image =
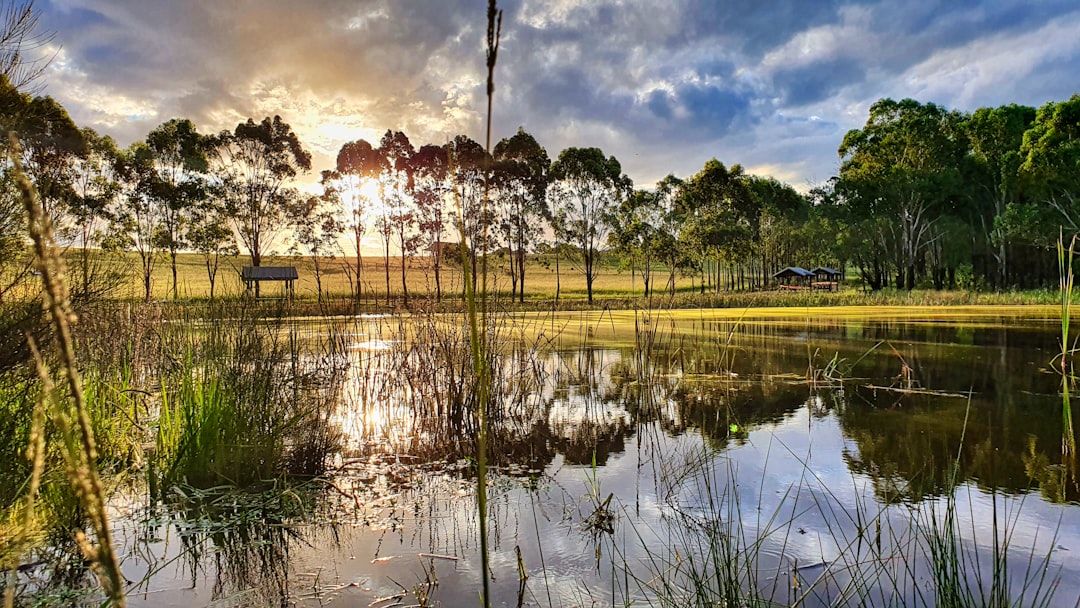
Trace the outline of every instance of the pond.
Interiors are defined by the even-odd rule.
[[[1023,605],[1074,606],[1080,597],[1080,509],[1072,406],[1062,395],[1060,327],[1051,310],[990,308],[936,314],[918,309],[569,313],[499,318],[498,345],[488,503],[493,606],[698,605],[752,598],[764,605],[942,605],[967,596],[982,606],[1004,598]],[[207,488],[181,502],[148,505],[145,488],[134,480],[114,494],[112,514],[132,606],[313,606],[480,605],[481,571],[474,465],[460,402],[450,398],[462,384],[460,319],[367,319],[347,334],[349,365],[336,414],[344,447],[327,478],[299,488],[272,485],[246,494]],[[430,326],[400,333],[394,323]]]

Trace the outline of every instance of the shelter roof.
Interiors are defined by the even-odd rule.
[[[773,278],[791,278],[795,277],[804,278],[813,277],[815,273],[800,267],[791,267],[789,266],[773,274]]]
[[[283,266],[277,267],[273,266],[261,267],[244,266],[241,273],[242,280],[247,281],[276,280],[294,280],[298,279],[298,272],[296,267],[292,266]]]

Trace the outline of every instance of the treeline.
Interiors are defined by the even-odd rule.
[[[434,297],[443,297],[441,266],[464,255],[474,281],[487,254],[507,255],[512,295],[524,299],[527,253],[546,253],[558,274],[566,265],[583,274],[590,302],[601,256],[616,256],[647,291],[674,290],[677,274],[692,276],[699,291],[761,288],[785,265],[857,267],[869,287],[1038,287],[1057,281],[1056,263],[1051,253],[1063,225],[1070,235],[1078,231],[1080,96],[1036,110],[1015,105],[965,114],[910,100],[874,103],[865,128],[849,132],[840,147],[841,173],[806,196],[773,179],[746,174],[742,167],[709,160],[698,174],[683,179],[670,175],[650,189],[635,189],[617,159],[596,148],[567,148],[554,159],[524,128],[499,142],[490,153],[464,134],[442,144],[415,145],[403,132],[388,130],[378,143],[359,140],[342,145],[333,168],[321,172],[315,195],[296,189],[297,178],[311,171],[311,156],[290,126],[277,117],[241,122],[233,130],[204,135],[189,119],[170,119],[124,150],[109,137],[77,126],[54,99],[22,93],[4,80],[0,82],[0,126],[18,135],[18,158],[63,237],[82,251],[75,278],[87,290],[97,278],[90,249],[137,252],[145,298],[151,298],[151,279],[162,260],[171,268],[173,297],[177,295],[176,256],[184,250],[203,254],[212,297],[220,258],[245,250],[257,267],[275,243],[287,244],[291,253],[311,257],[321,298],[321,276],[329,262],[342,265],[359,300],[363,295],[362,241],[370,233],[381,239],[386,297],[400,274],[400,292],[407,301],[406,260],[423,258],[431,270]],[[13,196],[11,163],[5,160],[0,208],[0,264],[11,266],[23,249],[20,209]],[[399,268],[391,269],[391,251],[401,252]]]
[[[823,218],[836,221],[836,255],[858,267],[870,288],[877,289],[890,284],[907,289],[926,284],[939,288],[956,286],[997,289],[1043,287],[1058,283],[1058,268],[1054,249],[1063,235],[1066,245],[1080,227],[1080,94],[1067,101],[1049,103],[1038,109],[1015,105],[981,109],[969,114],[911,100],[882,99],[873,105],[864,128],[847,133],[838,151],[842,162],[839,176],[814,192],[814,204]]]

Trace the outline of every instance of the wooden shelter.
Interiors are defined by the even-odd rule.
[[[259,294],[259,286],[263,281],[284,282],[287,296],[291,299],[294,295],[294,283],[299,277],[297,268],[293,266],[284,266],[278,267],[274,266],[260,267],[244,266],[241,271],[241,279],[249,293],[254,288],[257,295]]]
[[[834,291],[838,289],[838,285],[842,275],[840,271],[827,267],[816,267],[810,271],[814,276],[814,280],[812,283],[813,288]]]
[[[809,289],[811,286],[811,282],[815,275],[810,271],[800,267],[793,267],[789,266],[773,274],[773,278],[777,280],[780,289]]]

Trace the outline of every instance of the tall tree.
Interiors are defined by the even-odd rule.
[[[632,187],[630,179],[621,172],[621,165],[614,156],[606,157],[599,148],[572,148],[563,150],[551,168],[552,180],[557,184],[556,195],[559,199],[557,211],[559,218],[558,225],[567,240],[575,245],[582,263],[581,272],[585,275],[588,301],[593,302],[593,286],[599,270],[598,264],[602,250],[612,226],[612,216],[621,201],[630,194]]]
[[[445,197],[448,190],[449,162],[446,148],[434,145],[423,145],[412,158],[413,196],[418,214],[418,227],[421,237],[421,245],[426,246],[431,258],[436,290],[436,299],[441,301],[441,269],[444,251],[443,237],[446,226]]]
[[[461,239],[465,242],[470,267],[472,286],[476,290],[478,273],[478,257],[487,255],[492,245],[489,228],[492,220],[491,210],[485,207],[483,199],[486,175],[486,169],[489,165],[489,157],[483,146],[465,135],[458,135],[448,143],[447,151],[454,189],[456,223],[457,223]]]
[[[494,149],[494,179],[499,195],[499,227],[509,252],[512,295],[516,293],[520,302],[524,302],[525,265],[527,252],[541,235],[550,215],[546,198],[550,175],[551,163],[546,151],[529,133],[520,127],[515,135],[499,142]]]
[[[399,238],[401,280],[404,303],[408,303],[409,296],[406,280],[406,261],[416,242],[408,237],[415,219],[411,204],[412,181],[411,158],[416,152],[408,138],[403,132],[388,130],[380,141],[379,152],[386,160],[383,174],[380,179],[383,207],[380,222],[380,231],[384,237],[387,304],[390,300],[389,257],[391,236],[395,234]]]
[[[233,218],[236,231],[249,253],[252,266],[259,267],[270,243],[284,224],[286,207],[296,194],[288,185],[293,178],[311,169],[311,157],[289,125],[278,116],[256,123],[251,119],[237,125],[234,131],[221,133],[216,144],[222,181],[225,189],[228,214]],[[256,282],[256,298],[260,288]]]
[[[623,200],[612,220],[613,227],[609,237],[610,243],[630,267],[632,285],[636,273],[640,270],[643,286],[643,296],[649,298],[654,263],[659,256],[662,238],[657,215],[660,209],[659,200],[660,195],[655,191],[635,190],[632,195]]]
[[[1030,129],[1024,135],[1021,152],[1024,159],[1021,168],[1022,173],[1033,197],[1045,202],[1060,215],[1059,221],[1074,233],[1080,233],[1080,94],[1076,94],[1066,101],[1048,103],[1039,108]]]
[[[53,220],[60,237],[70,237],[71,228],[64,220],[67,204],[74,197],[73,184],[76,163],[87,154],[87,144],[82,133],[62,106],[50,97],[33,97],[19,91],[4,78],[0,77],[0,127],[5,132],[16,132],[21,150],[21,162],[25,172],[34,184],[44,209]],[[0,145],[6,150],[7,144],[6,138]]]
[[[187,236],[193,250],[202,255],[210,287],[209,296],[212,301],[215,297],[215,286],[222,256],[236,256],[239,252],[235,242],[235,238],[226,216],[223,203],[212,196],[196,208]]]
[[[702,277],[700,289],[704,295],[708,283],[718,290],[720,286],[720,261],[726,261],[730,264],[747,256],[758,221],[758,210],[746,187],[746,176],[740,164],[733,165],[730,170],[715,158],[705,162],[703,169],[685,182],[680,190],[677,211],[686,223],[680,235],[684,247],[691,251]]]
[[[879,236],[879,246],[890,250],[897,272],[897,287],[914,289],[916,270],[937,233],[932,228],[934,222],[949,212],[960,191],[960,168],[967,149],[961,127],[963,116],[931,103],[925,104],[909,99],[898,102],[883,98],[871,106],[868,120],[863,129],[848,131],[838,151],[842,161],[839,186],[849,204],[854,205],[864,218],[892,218],[891,222],[878,224],[887,230]]]
[[[100,244],[102,236],[101,231],[114,214],[113,206],[119,194],[120,186],[117,165],[119,161],[119,151],[111,137],[98,135],[93,129],[83,128],[83,137],[87,144],[87,154],[77,162],[73,179],[73,195],[68,202],[68,213],[72,219],[77,232],[76,238],[80,246],[77,268],[78,280],[77,289],[83,293],[90,293],[91,283],[98,267],[91,258],[90,248]],[[98,276],[99,281],[105,277]]]
[[[975,196],[977,200],[990,200],[990,205],[978,205],[986,211],[979,214],[982,230],[992,248],[997,270],[991,277],[998,288],[1006,288],[1009,275],[1008,242],[1006,213],[1009,206],[1022,203],[1021,193],[1020,166],[1024,160],[1021,153],[1024,134],[1035,119],[1035,108],[1012,104],[996,108],[981,108],[974,112],[963,126],[970,145],[975,167],[974,179],[977,189]]]
[[[144,142],[138,142],[120,152],[117,165],[120,188],[118,209],[114,219],[114,226],[103,244],[104,248],[121,250],[134,249],[140,258],[142,279],[145,300],[150,301],[152,297],[152,276],[161,252],[161,235],[163,221],[159,207],[153,203],[149,185],[154,177],[153,154]]]
[[[365,193],[365,186],[369,183],[377,183],[386,165],[385,157],[367,141],[362,139],[344,144],[338,154],[336,162],[337,176],[330,176],[334,180],[333,189],[345,211],[344,229],[349,231],[353,237],[355,256],[355,295],[358,305],[362,294],[362,239],[367,230],[369,210],[372,202]]]
[[[327,207],[327,197],[311,196],[291,206],[288,217],[294,229],[293,253],[308,256],[312,262],[316,283],[318,302],[323,302],[323,287],[322,278],[325,267],[326,260],[331,259],[336,246],[336,242],[342,231],[341,226],[332,209]]]
[[[187,231],[192,220],[195,209],[207,196],[208,153],[211,146],[211,139],[200,134],[191,120],[174,118],[158,126],[147,135],[146,143],[154,158],[152,179],[149,190],[153,202],[159,206],[163,222],[161,234],[163,248],[168,252],[172,277],[172,299],[178,299],[177,272],[177,255],[179,250],[189,247]]]

